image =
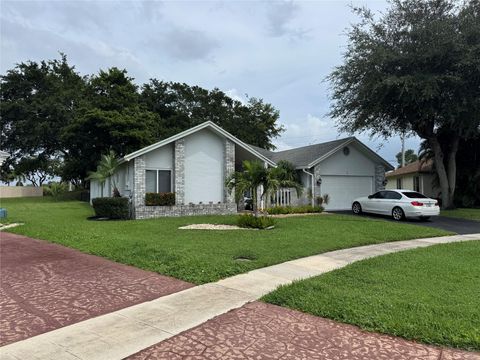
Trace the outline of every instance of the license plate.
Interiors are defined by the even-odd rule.
[[[426,203],[427,207],[431,207],[434,205],[431,203],[427,203],[427,205]]]

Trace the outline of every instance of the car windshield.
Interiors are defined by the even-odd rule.
[[[411,198],[427,198],[426,196],[420,193],[416,192],[402,192],[406,197]]]

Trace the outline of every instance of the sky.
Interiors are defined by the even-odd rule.
[[[281,150],[337,139],[350,135],[337,131],[335,120],[328,117],[330,89],[326,78],[334,67],[341,64],[347,41],[346,30],[359,19],[352,13],[350,5],[367,7],[377,12],[387,9],[387,1],[190,1],[52,1],[0,1],[0,9],[0,73],[3,74],[17,63],[58,58],[60,52],[67,54],[69,64],[82,74],[92,74],[112,66],[126,69],[139,85],[152,78],[198,85],[208,89],[219,88],[234,98],[245,102],[246,96],[262,98],[280,111],[280,122],[285,128],[285,132],[273,142]],[[395,155],[401,148],[400,138],[382,139],[370,138],[368,134],[354,134],[361,140],[395,166]],[[418,149],[419,138],[406,138],[406,148]]]

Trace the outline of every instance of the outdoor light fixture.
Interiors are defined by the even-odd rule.
[[[322,183],[322,179],[320,178],[318,178],[316,182],[316,183],[319,187]]]
[[[388,179],[384,179],[382,183],[384,185],[382,186],[386,186],[388,182]]]

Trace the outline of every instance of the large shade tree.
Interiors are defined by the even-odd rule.
[[[278,124],[279,112],[272,105],[257,98],[248,98],[245,103],[233,99],[219,89],[208,90],[197,86],[191,86],[184,83],[166,82],[153,79],[142,87],[141,96],[141,102],[146,108],[159,116],[158,130],[162,138],[167,137],[209,120],[217,124],[245,142],[268,149],[274,149],[272,140],[280,135],[284,128]]]
[[[94,170],[102,154],[112,150],[117,154],[121,156],[155,142],[158,138],[157,126],[158,116],[153,113],[142,108],[139,104],[138,88],[133,79],[127,75],[127,71],[113,67],[90,77],[86,80],[84,101],[72,122],[64,128],[61,138],[68,149],[68,154],[65,158],[65,165],[61,176],[65,179],[85,178],[90,170]]]
[[[61,137],[64,128],[73,122],[76,112],[82,101],[84,91],[85,79],[76,72],[74,67],[68,64],[66,56],[61,54],[60,59],[45,61],[20,63],[0,77],[0,113],[1,125],[0,148],[9,152],[10,156],[2,166],[2,171],[4,175],[15,173],[41,183],[49,176],[57,175],[59,162],[68,152],[67,148]]]
[[[392,0],[387,12],[378,17],[367,9],[355,9],[362,20],[348,31],[349,41],[343,64],[335,68],[329,78],[333,89],[331,115],[336,118],[341,129],[348,132],[365,131],[387,138],[396,134],[409,133],[415,134],[428,141],[432,149],[442,194],[442,203],[445,208],[452,208],[456,182],[456,159],[460,140],[472,137],[479,130],[480,118],[480,2],[476,0],[461,2],[442,0]],[[442,145],[439,140],[439,130],[449,135]]]

